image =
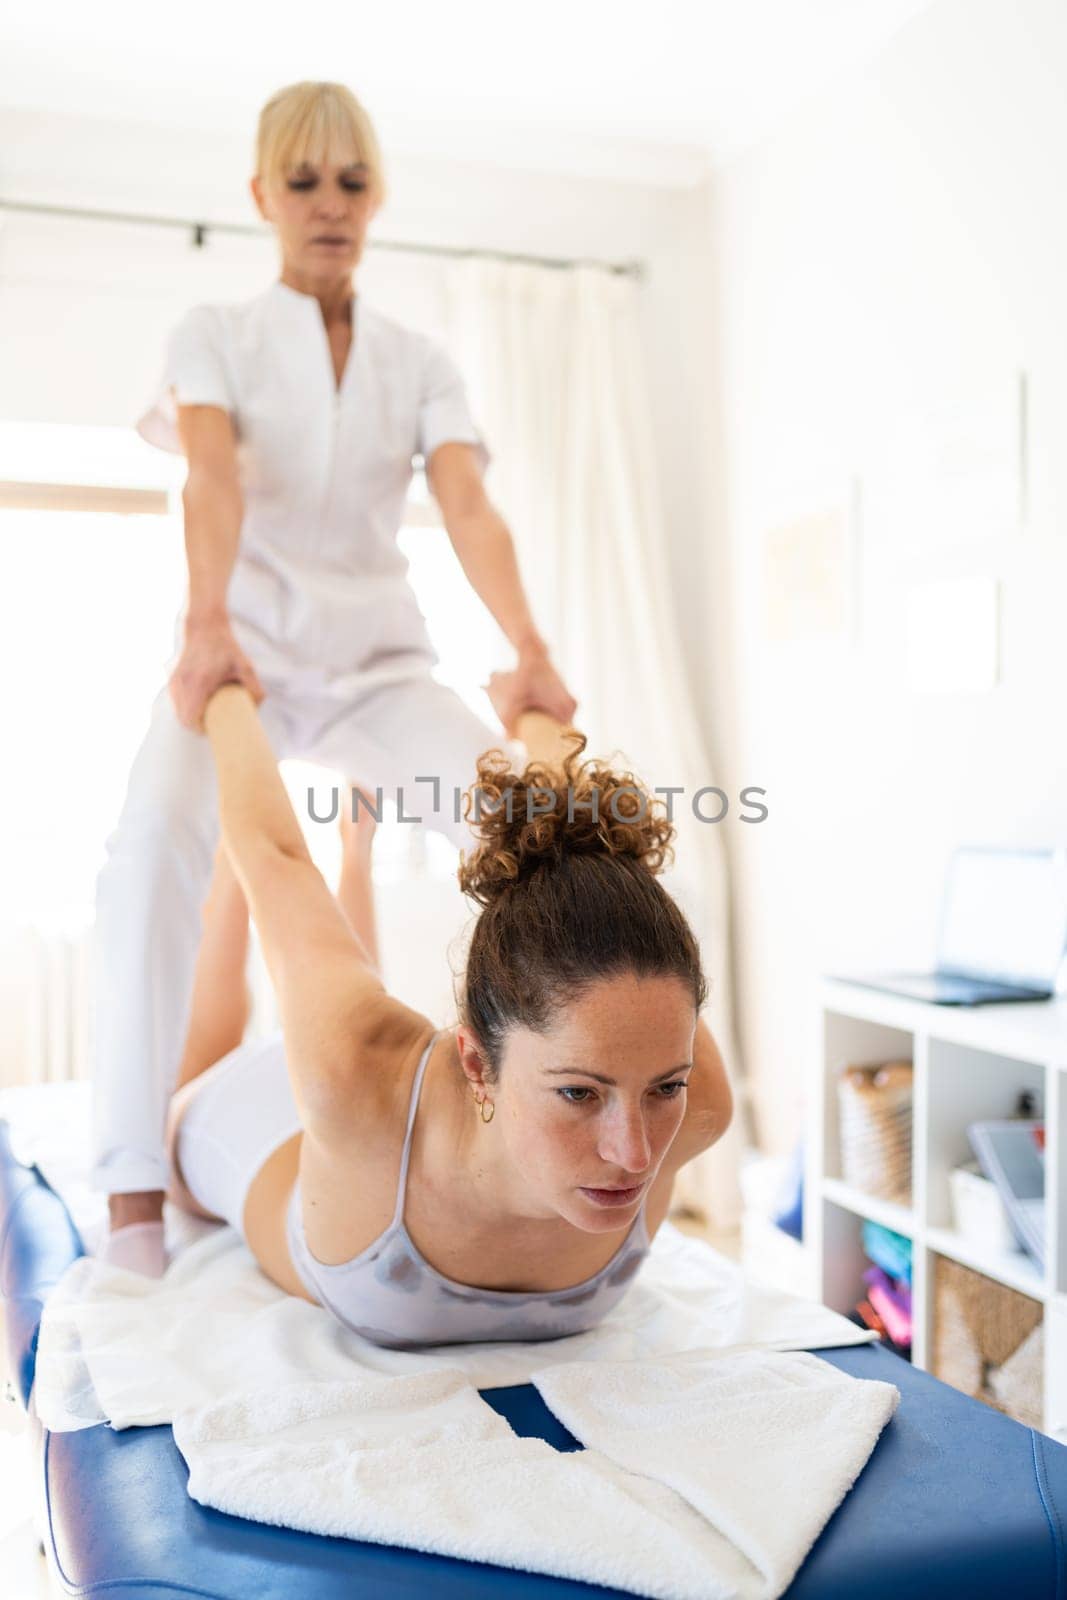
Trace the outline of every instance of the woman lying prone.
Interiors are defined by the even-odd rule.
[[[472,932],[454,1027],[440,1027],[387,992],[362,943],[313,863],[249,691],[233,683],[213,694],[203,720],[217,763],[223,843],[251,910],[277,997],[282,1030],[203,1064],[174,1096],[168,1121],[173,1200],[237,1228],[264,1271],[282,1288],[322,1305],[364,1338],[396,1349],[459,1342],[552,1339],[593,1328],[626,1292],[669,1209],[675,1174],[726,1131],[732,1100],[719,1052],[699,1014],[707,994],[697,943],[681,910],[656,879],[670,850],[674,828],[632,776],[580,760],[586,737],[550,723],[547,743],[526,735],[531,759],[520,774],[500,749],[483,754],[466,810],[478,847],[461,855],[458,883],[482,908]],[[195,1018],[190,1037],[211,1038],[213,1029]]]

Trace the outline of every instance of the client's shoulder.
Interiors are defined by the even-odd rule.
[[[729,1126],[733,1115],[733,1096],[726,1067],[716,1042],[702,1018],[697,1021],[693,1050],[693,1066],[688,1082],[685,1117],[669,1152],[671,1164],[675,1170],[705,1151],[723,1135]]]
[[[390,1122],[407,1102],[408,1092],[421,1055],[436,1032],[435,1025],[427,1016],[382,989],[367,995],[354,1019],[349,1048],[346,1052],[346,1067],[335,1082],[339,1097],[344,1104],[379,1114]],[[340,1104],[335,1107],[335,1116],[343,1110]]]

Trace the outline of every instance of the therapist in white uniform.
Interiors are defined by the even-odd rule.
[[[455,800],[474,780],[476,758],[502,738],[430,674],[437,660],[396,542],[416,454],[420,456],[466,576],[518,653],[498,710],[507,729],[523,707],[538,707],[569,724],[576,708],[529,613],[509,529],[486,497],[481,476],[490,456],[470,414],[459,371],[441,345],[373,310],[355,290],[353,278],[370,221],[385,197],[380,152],[366,112],[342,85],[306,83],[280,91],[260,114],[253,196],[279,238],[280,280],[245,303],[196,306],[172,333],[159,399],[138,425],[147,440],[187,455],[188,473],[183,498],[189,585],[171,677],[158,693],[96,887],[93,1184],[110,1195],[109,1258],[151,1273],[163,1270],[164,1117],[185,1041],[206,894],[219,835],[215,770],[201,715],[211,692],[225,680],[248,684],[276,754],[321,763],[393,798],[404,787],[404,808],[463,847],[473,842]]]

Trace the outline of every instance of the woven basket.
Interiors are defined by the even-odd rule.
[[[910,1205],[912,1173],[912,1115],[913,1069],[909,1061],[894,1061],[882,1064],[847,1066],[838,1076],[841,1169],[845,1183],[869,1195]]]
[[[1043,1409],[1043,1306],[1033,1299],[946,1258],[935,1256],[934,1328],[932,1373],[942,1380],[1031,1427],[1041,1429]]]

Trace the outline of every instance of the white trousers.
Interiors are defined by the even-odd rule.
[[[134,759],[118,823],[106,842],[106,858],[97,879],[93,967],[94,1022],[93,1051],[92,1186],[109,1193],[166,1189],[168,1171],[163,1142],[165,1116],[187,1035],[203,908],[219,837],[216,770],[209,739],[179,723],[166,683],[153,702],[149,729]],[[440,830],[459,848],[470,849],[476,841],[462,815],[462,793],[475,782],[477,756],[495,745],[510,751],[510,743],[481,720],[457,694],[417,667],[411,678],[369,687],[343,701],[309,690],[287,690],[269,686],[258,715],[278,759],[293,758],[323,765],[393,801],[403,789],[403,815]]]

